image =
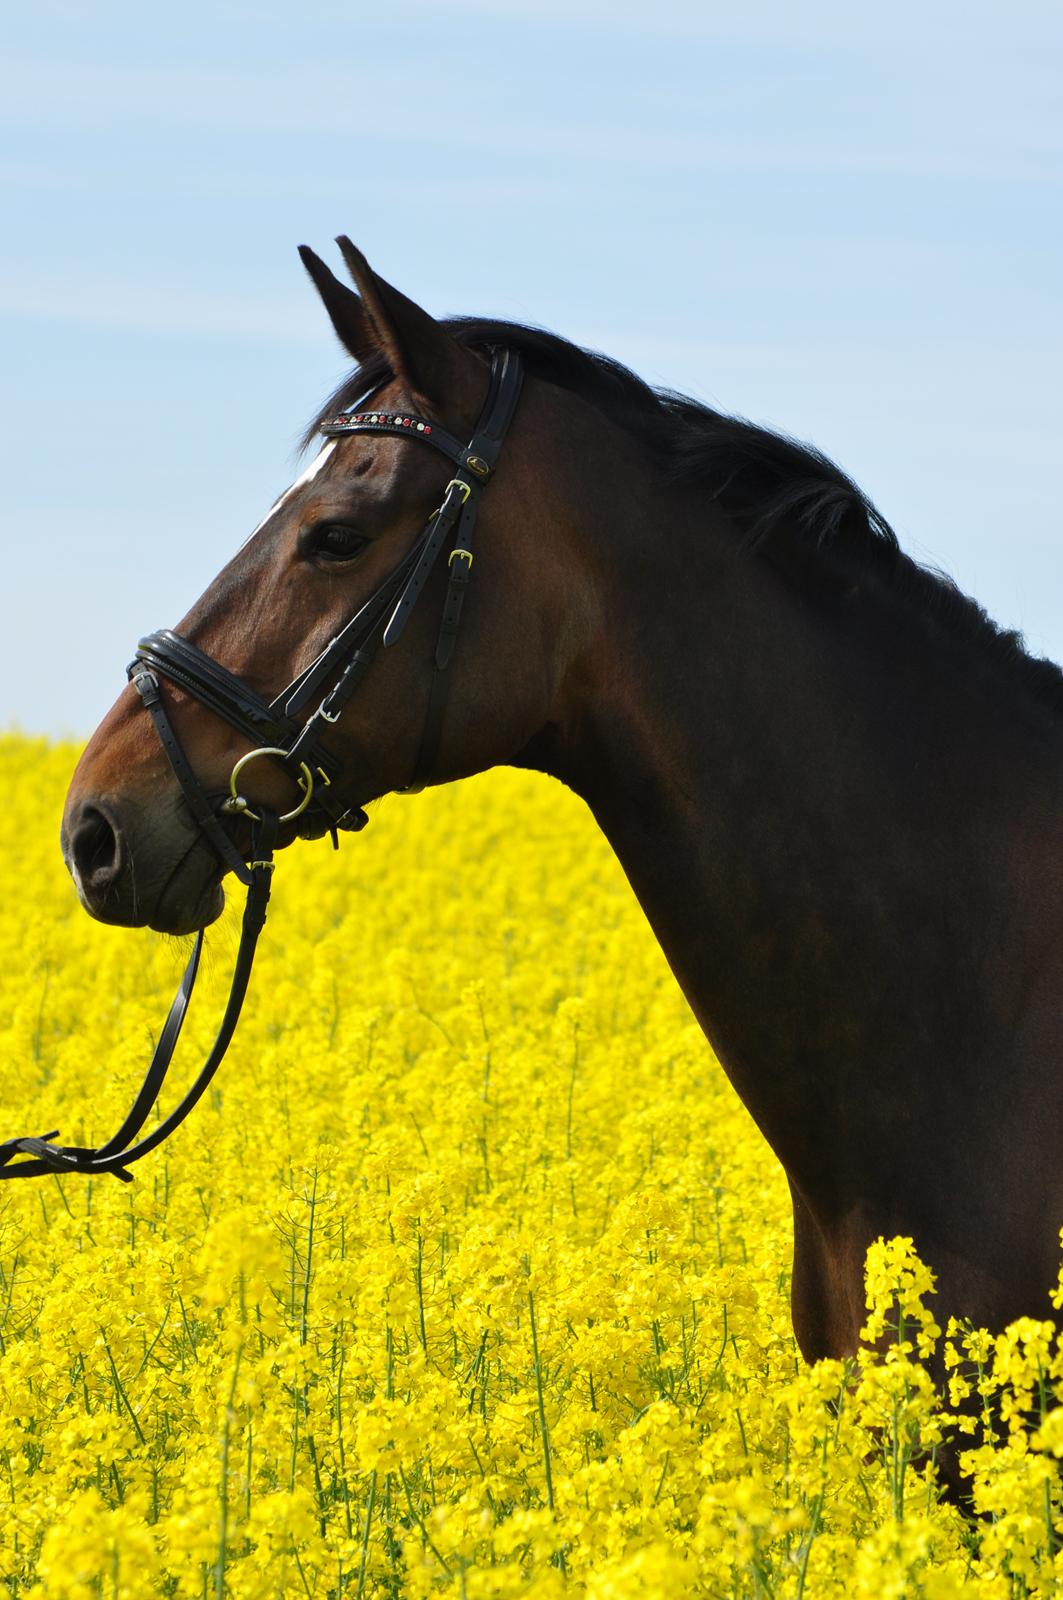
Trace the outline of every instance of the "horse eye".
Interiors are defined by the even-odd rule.
[[[352,527],[339,523],[321,523],[311,529],[305,545],[305,553],[325,560],[348,561],[360,554],[369,541]]]

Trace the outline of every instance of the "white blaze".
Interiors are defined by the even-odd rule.
[[[243,543],[242,548],[260,531],[277,511],[301,488],[319,474],[336,447],[337,441],[333,438],[325,444],[319,453],[304,471],[274,503]]]

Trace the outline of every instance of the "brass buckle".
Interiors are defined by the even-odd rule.
[[[472,492],[473,486],[460,479],[452,478],[445,486],[443,498],[441,502],[432,512],[429,518],[430,523],[442,514],[450,489],[455,488],[462,493],[462,505],[464,506]]]

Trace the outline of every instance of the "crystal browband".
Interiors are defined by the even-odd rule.
[[[345,412],[322,423],[321,432],[330,433],[376,426],[386,428],[406,428],[425,435],[431,435],[433,431],[432,425],[415,417],[399,413],[371,412]]]

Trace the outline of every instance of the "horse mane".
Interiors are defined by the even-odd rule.
[[[1001,627],[944,572],[918,563],[901,550],[895,531],[856,483],[822,452],[808,444],[668,389],[652,387],[620,362],[537,327],[494,319],[453,317],[440,319],[456,341],[484,354],[504,345],[518,350],[528,373],[579,395],[640,441],[667,483],[700,487],[729,515],[751,548],[786,561],[800,547],[802,573],[822,587],[835,587],[839,575],[851,581],[868,569],[875,571],[906,600],[1018,680],[1038,700],[1063,714],[1063,673],[1053,661],[1029,655],[1020,631]],[[390,380],[392,373],[383,356],[374,356],[340,384],[310,424],[300,444],[307,447],[323,422]]]

